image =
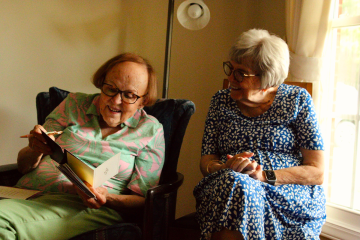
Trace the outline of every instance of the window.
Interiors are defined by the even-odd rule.
[[[327,221],[336,225],[341,225],[348,233],[360,238],[360,228],[359,224],[360,214],[360,96],[359,92],[360,88],[360,0],[333,0],[334,4],[332,10],[331,28],[328,51],[330,61],[328,64],[328,77],[322,84],[323,95],[321,107],[322,130],[324,134],[325,144],[326,144],[327,174],[324,186],[326,190],[327,200],[327,212],[328,216]]]

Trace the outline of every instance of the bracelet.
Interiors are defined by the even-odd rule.
[[[206,170],[209,175],[210,173],[209,168],[211,163],[214,162],[219,163],[221,165],[225,164],[221,161],[219,160],[211,160],[207,165]]]

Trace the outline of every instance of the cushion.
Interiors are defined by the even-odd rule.
[[[49,89],[50,99],[50,107],[51,109],[55,109],[67,96],[69,93],[70,92],[56,87],[52,87]]]
[[[36,104],[37,110],[38,124],[43,125],[45,121],[45,118],[51,113],[54,108],[58,106],[69,93],[68,91],[60,89],[56,87],[51,87],[48,92],[40,92],[36,97]]]

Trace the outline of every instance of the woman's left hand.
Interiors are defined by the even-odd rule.
[[[257,165],[254,171],[249,174],[250,177],[256,180],[265,181],[263,178],[263,176],[262,165]]]
[[[99,208],[106,203],[106,201],[108,193],[107,189],[102,187],[94,188],[89,184],[86,181],[85,184],[89,187],[90,191],[94,193],[97,199],[88,197],[86,194],[77,187],[74,184],[75,189],[85,205],[90,208],[97,209]]]

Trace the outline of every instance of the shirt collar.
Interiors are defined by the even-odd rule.
[[[132,117],[131,117],[123,123],[122,122],[121,127],[125,127],[123,126],[125,125],[131,128],[136,128],[140,120],[142,115],[143,115],[143,111],[144,113],[146,112],[142,110],[144,109],[138,109]]]

